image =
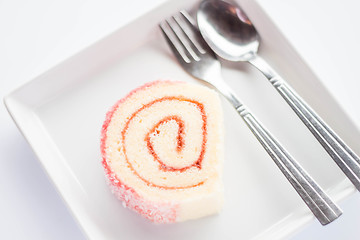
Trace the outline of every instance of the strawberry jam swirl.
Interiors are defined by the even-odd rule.
[[[170,166],[160,159],[159,155],[157,154],[151,141],[151,136],[155,133],[159,134],[159,127],[162,125],[172,121],[176,122],[178,129],[176,140],[176,150],[179,154],[183,151],[185,144],[185,124],[181,117],[176,115],[167,116],[156,123],[145,135],[144,141],[145,141],[148,151],[152,157],[159,165],[159,171],[172,172],[183,172],[191,168],[196,168],[201,170],[206,147],[207,135],[207,119],[203,104],[197,101],[183,97],[167,96],[152,101],[144,105],[133,113],[126,122],[121,132],[123,150],[126,162],[128,166],[132,171],[132,172],[149,186],[166,189],[184,189],[191,188],[202,185],[205,181],[201,181],[195,184],[184,186],[165,186],[152,183],[136,171],[128,157],[126,149],[126,145],[125,141],[127,136],[128,129],[130,124],[139,113],[157,103],[168,101],[172,101],[187,102],[194,105],[199,110],[202,120],[202,142],[199,156],[190,165],[179,167]]]

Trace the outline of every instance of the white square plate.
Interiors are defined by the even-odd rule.
[[[99,146],[100,131],[107,109],[132,89],[147,82],[162,79],[197,82],[185,73],[175,61],[157,26],[160,21],[183,8],[194,10],[192,0],[181,1],[169,0],[164,4],[77,54],[59,65],[21,87],[5,98],[6,106],[20,129],[34,150],[56,187],[89,238],[94,239],[220,239],[277,239],[289,236],[314,217],[237,114],[227,102],[223,101],[226,137],[224,176],[225,188],[225,206],[220,214],[179,224],[156,225],[123,207],[106,185],[102,168]],[[258,71],[244,63],[225,63],[223,73],[226,80],[255,114],[335,201],[339,201],[353,192],[354,188],[315,139],[278,94]],[[349,118],[326,90],[321,81],[315,76],[255,1],[238,0],[254,22],[262,37],[261,54],[280,73],[358,154],[360,135]]]

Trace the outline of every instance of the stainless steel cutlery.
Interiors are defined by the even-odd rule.
[[[241,61],[248,62],[260,70],[290,106],[327,152],[358,190],[360,191],[360,159],[345,143],[289,85],[272,69],[268,63],[257,54],[258,48],[260,44],[260,36],[245,12],[234,2],[230,0],[207,0],[202,2],[197,13],[197,18],[200,31],[204,39],[215,53],[222,58],[232,61]]]
[[[160,23],[160,27],[170,47],[178,62],[188,74],[211,85],[229,101],[242,118],[264,148],[310,209],[319,221],[324,225],[330,223],[340,216],[342,212],[320,187],[290,155],[280,144],[262,125],[239,99],[236,95],[226,84],[222,79],[221,72],[221,66],[215,54],[209,47],[201,36],[199,30],[195,27],[193,22],[187,13],[183,11]]]

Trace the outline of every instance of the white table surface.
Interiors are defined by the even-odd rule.
[[[23,0],[0,0],[0,96],[2,97],[23,83],[112,31],[164,0],[139,0],[135,1],[115,0],[58,0],[54,1],[38,0],[29,1]],[[360,101],[359,91],[360,87],[358,72],[359,66],[360,44],[360,16],[357,12],[360,6],[359,1],[353,0],[332,1],[320,0],[315,1],[307,0],[258,0],[286,35],[290,41],[321,79],[327,79],[326,86],[356,122],[360,121],[360,110],[357,105]],[[86,239],[30,148],[7,113],[4,106],[0,107],[0,239]],[[305,239],[314,239],[343,240],[360,238],[360,194],[356,193],[339,204],[344,211],[344,216],[324,228],[315,220],[291,238],[296,240]]]

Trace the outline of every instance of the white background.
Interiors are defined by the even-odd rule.
[[[0,96],[2,97],[20,85],[105,35],[111,32],[121,25],[130,21],[164,0],[139,1],[111,0],[56,0],[52,1],[40,0],[0,0]],[[358,74],[360,49],[360,32],[359,28],[360,16],[357,12],[360,6],[357,0],[328,1],[294,0],[283,1],[277,0],[259,0],[259,1],[319,77],[327,81],[326,85],[356,122],[360,121],[360,110],[357,105],[360,101],[359,91],[360,87]],[[43,170],[40,164],[2,105],[0,109],[0,239],[85,239],[85,237]],[[328,226],[323,227],[315,220],[292,239],[316,239],[360,239],[360,194],[356,193],[340,204],[344,212],[342,217]]]

